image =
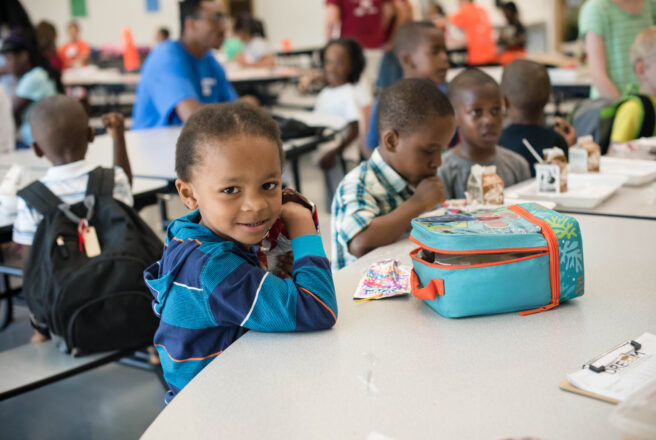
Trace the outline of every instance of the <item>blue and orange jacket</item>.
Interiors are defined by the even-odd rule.
[[[307,235],[298,237],[291,241],[294,258],[291,279],[281,279],[265,271],[260,267],[255,253],[239,244],[219,237],[198,223],[200,219],[199,211],[195,211],[172,222],[168,229],[164,253],[161,260],[148,267],[143,275],[154,298],[153,309],[161,320],[154,339],[166,380],[170,387],[166,397],[167,403],[203,368],[249,329],[268,332],[306,331],[330,328],[335,324],[337,316],[337,304],[329,262],[325,255],[320,235]]]

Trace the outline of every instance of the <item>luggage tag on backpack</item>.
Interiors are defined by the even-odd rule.
[[[83,244],[86,255],[89,259],[97,256],[101,254],[101,250],[96,232],[95,227],[88,225],[87,219],[82,219],[78,227],[78,237],[80,241],[80,251]]]

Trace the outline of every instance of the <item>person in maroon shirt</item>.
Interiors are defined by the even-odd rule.
[[[383,46],[389,35],[390,26],[395,14],[394,0],[325,0],[326,6],[325,33],[327,41],[337,38],[349,38],[358,42],[364,50],[366,64],[359,87],[362,93],[371,99],[373,95],[373,86],[376,81],[383,54]],[[370,104],[363,108],[364,120],[369,121]]]
[[[364,49],[379,49],[385,42],[385,32],[394,13],[392,0],[326,0],[326,39],[329,40],[336,37],[355,39]],[[335,36],[335,29],[339,24],[339,34]]]
[[[382,56],[382,47],[389,33],[388,29],[394,16],[394,6],[392,0],[325,0],[326,4],[326,40],[328,41],[334,38],[350,38],[356,41],[364,48],[367,65],[364,73],[370,85],[375,82],[376,77]]]

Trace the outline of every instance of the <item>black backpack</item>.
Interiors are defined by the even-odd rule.
[[[37,180],[17,193],[29,205],[44,216],[36,231],[23,279],[23,292],[29,308],[37,321],[44,323],[55,336],[60,349],[78,355],[111,350],[138,349],[152,344],[158,321],[151,308],[152,298],[143,280],[143,270],[162,256],[163,244],[133,208],[113,198],[114,170],[97,168],[90,172],[85,200],[73,205],[66,205],[44,185]],[[80,247],[78,236],[78,223],[85,217],[89,225],[95,227],[101,250],[101,254],[90,259]]]

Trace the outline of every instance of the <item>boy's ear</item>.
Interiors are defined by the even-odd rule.
[[[191,210],[198,209],[198,204],[194,192],[192,184],[189,182],[185,182],[180,179],[176,179],[175,184],[177,190],[182,201],[185,206]]]
[[[634,65],[634,69],[636,76],[640,79],[644,77],[646,66],[643,60],[638,60]]]
[[[95,133],[94,129],[90,126],[86,129],[88,130],[87,140],[90,144],[91,143],[94,141],[95,137]]]
[[[505,95],[502,95],[502,101],[503,107],[506,112],[507,112],[511,105],[508,99]]]
[[[403,71],[405,72],[408,70],[412,71],[413,70],[414,70],[416,66],[414,60],[412,56],[412,53],[408,52],[403,52],[399,58],[399,61],[401,65]]]
[[[397,150],[399,135],[395,130],[391,129],[386,129],[388,130],[384,130],[381,136],[381,146],[385,151],[390,152],[394,152]]]
[[[44,152],[42,150],[36,142],[32,142],[31,146],[35,153],[37,157],[42,157],[44,156]]]

